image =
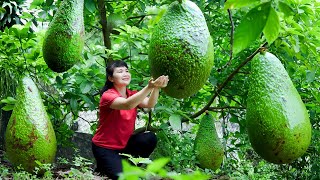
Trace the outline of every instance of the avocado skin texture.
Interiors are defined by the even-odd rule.
[[[199,163],[201,168],[206,168],[214,170],[218,169],[221,165],[223,161],[224,153],[223,145],[222,144],[220,140],[216,131],[214,120],[214,119],[211,115],[207,113],[201,120],[197,134],[195,139],[194,146],[196,157]]]
[[[54,130],[44,106],[39,92],[35,84],[30,77],[26,76],[21,80],[17,89],[17,101],[7,126],[5,138],[6,155],[11,163],[16,167],[20,165],[27,171],[31,173],[37,165],[36,160],[42,163],[50,163],[54,162],[57,146]]]
[[[246,116],[248,135],[253,148],[262,158],[272,163],[281,164],[289,163],[303,155],[306,151],[311,141],[311,126],[308,114],[305,106],[285,69],[278,58],[267,51],[265,54],[257,54],[251,62],[251,71],[247,103],[247,114]]]
[[[149,60],[151,75],[156,78],[163,74],[169,76],[170,80],[167,87],[163,89],[166,94],[175,98],[186,98],[196,93],[204,84],[207,80],[209,76],[214,63],[214,51],[211,37],[204,17],[200,9],[192,2],[188,0],[183,0],[181,4],[176,1],[171,3],[167,11],[160,20],[154,30],[150,41],[149,54]]]
[[[81,56],[84,44],[84,27],[83,12],[83,8],[84,0],[64,0],[60,6],[49,26],[48,30],[46,32],[43,44],[43,56],[45,61],[50,69],[56,72],[64,72],[71,68],[75,63],[80,61],[82,57]]]

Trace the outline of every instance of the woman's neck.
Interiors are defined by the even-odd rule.
[[[126,86],[114,86],[114,88],[123,96],[121,97],[127,98],[126,90]]]

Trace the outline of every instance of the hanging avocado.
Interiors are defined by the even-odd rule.
[[[5,138],[6,155],[11,163],[16,167],[20,165],[27,171],[32,172],[37,165],[36,160],[43,164],[52,163],[54,162],[57,147],[55,134],[51,123],[49,119],[41,98],[40,94],[36,86],[30,77],[24,77],[19,84],[17,91],[17,101],[7,126]]]
[[[168,85],[163,91],[170,96],[177,98],[186,98],[196,93],[205,83],[207,81],[214,63],[214,51],[212,41],[204,16],[198,6],[194,3],[188,0],[182,0],[182,2],[174,1],[169,7],[166,13],[162,17],[155,28],[150,41],[149,54],[149,58],[151,75],[155,78],[159,77],[161,75],[168,75],[170,79]]]
[[[43,44],[43,56],[45,61],[50,69],[56,72],[62,72],[66,71],[72,67],[75,63],[81,61],[81,55],[84,44],[84,27],[83,12],[83,8],[84,0],[64,0],[61,4],[48,28],[47,32],[46,32]]]
[[[247,121],[247,126],[249,138],[253,148],[261,157],[270,162],[278,164],[289,163],[303,155],[306,151],[311,141],[311,126],[307,110],[285,69],[278,58],[270,53],[266,52],[261,54],[257,54],[251,62],[251,71],[247,103],[247,113],[246,117]]]
[[[214,120],[214,118],[208,113],[206,113],[203,117],[200,123],[198,131],[195,139],[194,146],[196,157],[200,164],[200,167],[214,170],[218,169],[221,165],[223,161],[224,151],[223,146],[220,140],[216,131]]]

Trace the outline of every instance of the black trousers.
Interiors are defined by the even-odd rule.
[[[123,153],[130,154],[135,157],[140,157],[147,158],[152,153],[156,146],[157,142],[156,135],[152,132],[145,132],[141,133],[135,134],[130,137],[126,147],[122,150],[116,150],[108,149],[97,146],[92,142],[92,150],[97,163],[97,167],[95,171],[103,175],[107,175],[110,179],[118,179],[119,175],[123,170],[122,163],[121,164],[122,157],[118,153]]]

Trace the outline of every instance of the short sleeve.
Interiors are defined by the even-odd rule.
[[[100,106],[105,106],[109,107],[117,97],[120,97],[118,93],[114,91],[105,91],[107,92],[103,93],[102,98],[101,96]]]

